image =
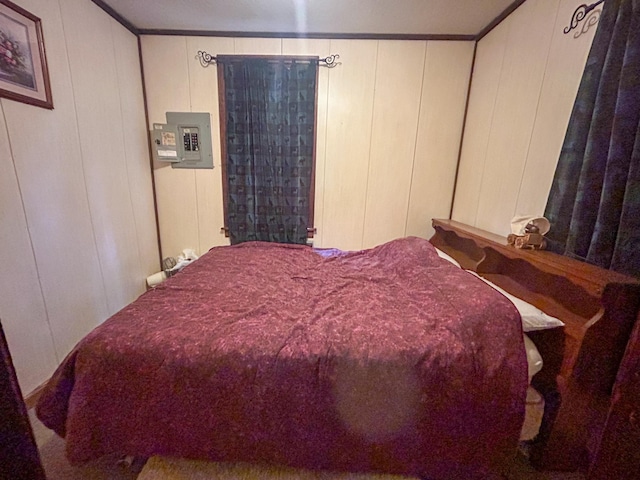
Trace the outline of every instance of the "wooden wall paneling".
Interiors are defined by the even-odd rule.
[[[319,67],[318,73],[316,127],[315,189],[314,224],[317,230],[313,240],[314,247],[324,247],[323,237],[324,229],[324,192],[326,157],[327,113],[329,78],[329,68]],[[282,55],[316,55],[323,58],[330,54],[336,53],[331,50],[331,41],[327,39],[282,39]]]
[[[322,239],[323,245],[346,249],[362,249],[362,238],[364,227],[365,207],[371,140],[371,127],[373,115],[373,104],[378,41],[368,40],[332,40],[331,45],[333,52],[339,53],[342,64],[329,72],[329,86],[327,120],[327,138],[323,221],[324,231]]]
[[[36,388],[48,378],[58,363],[49,326],[35,260],[21,197],[20,187],[13,162],[4,115],[0,115],[0,167],[3,173],[0,177],[0,253],[0,264],[4,270],[0,278],[0,314],[21,388],[25,394]]]
[[[370,153],[362,247],[369,248],[405,235],[406,219],[414,160],[424,65],[427,42],[421,41],[379,41],[375,75],[376,79],[374,97]]]
[[[141,41],[143,64],[147,97],[149,119],[151,123],[158,123],[167,121],[165,115],[167,111],[183,111],[190,106],[190,85],[188,81],[188,59],[189,53],[187,47],[186,37],[178,36],[166,36],[142,35]]]
[[[20,4],[42,19],[55,109],[47,110],[3,99],[2,103],[25,212],[54,343],[59,358],[65,356],[82,337],[108,316],[106,298],[91,220],[81,156],[73,87],[67,55],[67,46],[58,2],[41,1],[33,4]],[[84,67],[98,69],[102,60],[100,55],[94,55],[90,64]],[[30,253],[18,249],[13,255],[29,257]],[[21,326],[22,332],[28,331]]]
[[[554,26],[558,8],[558,0],[529,0],[517,9],[511,16],[504,61],[489,140],[476,222],[477,227],[503,235],[510,232],[510,222],[514,214],[523,171],[529,146]]]
[[[217,66],[211,65],[205,68],[201,64],[197,57],[197,52],[203,50],[213,55],[234,53],[234,42],[232,38],[212,37],[187,37],[187,45],[191,106],[192,111],[211,113],[212,144],[214,169],[195,169],[197,210],[199,229],[199,253],[204,255],[212,246],[228,245],[229,241],[221,230],[224,224],[221,166],[220,121],[218,94]]]
[[[563,30],[567,25],[577,5],[571,0],[561,0],[555,25],[536,117],[517,202],[516,213],[539,215],[543,214],[573,106],[591,44],[596,30],[595,26],[584,32],[580,29],[564,35]]]
[[[129,195],[133,210],[137,243],[137,253],[141,269],[133,273],[135,285],[140,293],[144,290],[146,277],[160,270],[154,203],[144,104],[137,38],[116,21],[111,19],[112,34],[116,53],[116,63],[124,145],[124,149]]]
[[[447,218],[450,212],[467,97],[474,47],[474,42],[429,41],[427,45],[417,138],[410,197],[406,222],[406,234],[430,239],[434,232],[430,218]]]
[[[61,5],[75,99],[83,167],[93,226],[110,314],[114,314],[144,291],[144,283],[136,282],[135,272],[141,271],[132,205],[130,196],[125,154],[121,107],[116,66],[116,52],[111,30],[111,19],[96,5],[84,0],[66,0]],[[100,68],[88,68],[97,51],[103,52],[100,56]]]
[[[473,71],[465,129],[463,133],[462,146],[452,215],[453,219],[469,225],[475,225],[478,204],[487,152],[487,149],[504,57],[507,36],[511,19],[507,18],[488,34],[478,43]]]
[[[279,38],[257,38],[244,37],[240,38],[234,38],[234,44],[235,54],[240,55],[280,55],[282,52],[282,40]]]
[[[173,36],[151,36],[143,35],[141,41],[150,129],[153,123],[166,123],[165,112],[191,112],[188,60],[189,54],[185,37]],[[163,257],[176,257],[185,249],[189,248],[199,250],[199,232],[195,169],[173,169],[169,163],[154,162],[154,173],[156,185],[156,199],[158,208],[159,224]]]

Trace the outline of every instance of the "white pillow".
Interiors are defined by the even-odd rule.
[[[439,257],[444,259],[455,265],[460,268],[461,266],[455,259],[444,252],[436,248],[437,253]]]
[[[509,299],[514,305],[521,315],[524,332],[528,332],[565,326],[562,321],[554,317],[548,315],[536,307],[510,294],[494,284],[472,271],[466,270],[489,285]]]

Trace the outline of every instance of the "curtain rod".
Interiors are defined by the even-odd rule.
[[[572,16],[571,20],[570,25],[563,29],[565,34],[568,34],[571,30],[575,29],[582,20],[592,11],[599,5],[605,1],[603,0],[599,0],[594,3],[589,5],[583,4],[577,7]],[[598,22],[596,17],[595,21],[588,19],[586,27],[587,29],[591,26]]]
[[[210,54],[205,51],[198,51],[197,56],[202,66],[206,67],[210,65],[219,63],[225,57],[229,57],[232,55],[226,55],[219,57]],[[333,68],[342,63],[337,61],[339,54],[333,54],[323,58],[318,58],[319,66],[325,66],[328,68]],[[247,57],[271,59],[277,59],[279,56],[265,56],[243,55],[238,55],[235,57]],[[316,57],[306,56],[308,57],[302,56],[301,60],[307,59],[308,60],[317,58]]]

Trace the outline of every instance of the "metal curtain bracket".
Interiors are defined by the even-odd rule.
[[[570,25],[564,28],[564,33],[567,34],[572,30],[578,27],[579,23],[583,20],[599,5],[605,1],[603,0],[599,0],[594,3],[589,5],[583,4],[577,7],[572,16]],[[593,15],[588,18],[583,27],[583,31],[576,35],[576,38],[589,29],[589,28],[597,23],[599,18],[599,14],[595,16]]]

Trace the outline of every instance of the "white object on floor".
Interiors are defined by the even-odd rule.
[[[151,275],[147,277],[146,282],[149,288],[153,287],[159,284],[165,280],[166,280],[167,276],[165,272],[161,271]]]

